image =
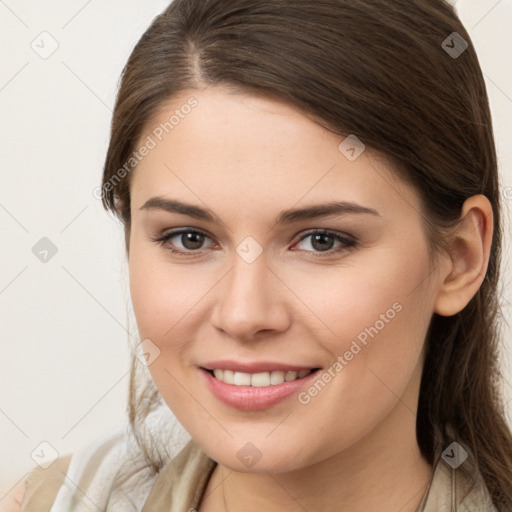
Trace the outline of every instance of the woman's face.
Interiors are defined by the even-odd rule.
[[[420,211],[419,197],[384,164],[356,141],[333,134],[284,103],[249,95],[229,93],[225,88],[183,91],[147,128],[139,143],[148,148],[133,174],[131,186],[131,224],[129,262],[131,296],[144,351],[149,353],[149,370],[160,393],[183,426],[213,459],[236,470],[288,472],[370,443],[381,443],[392,432],[414,431],[424,341],[441,281],[438,270],[430,264]],[[235,378],[235,384],[222,383],[202,368],[243,370],[239,375],[223,371],[223,379]],[[321,369],[292,383],[293,373],[285,373],[292,368]]]

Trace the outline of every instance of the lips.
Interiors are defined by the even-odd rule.
[[[261,382],[259,386],[247,385],[243,384],[239,385],[227,383],[215,377],[212,371],[203,367],[198,370],[200,375],[213,395],[226,405],[244,411],[259,411],[267,409],[277,404],[298,393],[305,387],[311,384],[317,375],[317,371],[310,372],[306,376],[289,381],[285,381],[281,383],[267,385]],[[221,370],[224,372],[230,372],[230,370]],[[215,371],[222,371],[218,369]]]
[[[252,374],[257,373],[278,371],[287,372],[294,371],[299,372],[305,370],[310,370],[319,369],[318,365],[307,366],[296,364],[286,364],[275,362],[266,361],[256,362],[240,362],[229,360],[217,360],[205,363],[201,365],[202,368],[211,371],[218,369],[219,370],[229,370],[235,372],[247,373]]]

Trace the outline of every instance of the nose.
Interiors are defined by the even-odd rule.
[[[234,338],[242,340],[253,340],[259,336],[275,334],[286,331],[289,327],[291,322],[290,299],[290,293],[275,273],[267,265],[266,259],[261,255],[256,261],[249,263],[236,256],[231,270],[218,286],[215,306],[212,315],[212,321],[215,327],[225,332]]]

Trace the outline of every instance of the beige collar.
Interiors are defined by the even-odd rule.
[[[159,473],[141,512],[168,512],[197,510],[203,493],[210,477],[217,463],[204,453],[197,443],[192,438],[188,443]],[[491,501],[481,476],[478,474],[474,488],[464,497],[471,480],[459,469],[452,469],[442,459],[438,459],[428,488],[416,512],[461,512],[469,510],[477,510],[481,512],[497,512]]]

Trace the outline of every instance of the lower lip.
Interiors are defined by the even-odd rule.
[[[226,383],[217,379],[204,369],[200,369],[206,378],[207,384],[214,395],[225,404],[238,409],[248,411],[254,411],[266,409],[280,402],[290,396],[300,391],[300,389],[309,384],[313,379],[317,377],[318,370],[302,378],[280,384],[260,387],[246,386],[240,386]]]

